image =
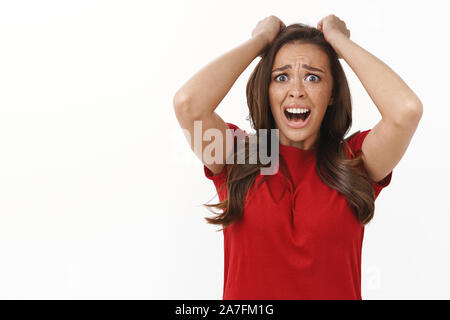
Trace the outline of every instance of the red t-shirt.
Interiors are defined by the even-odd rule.
[[[281,168],[260,185],[249,201],[246,201],[242,218],[236,221],[223,230],[224,238],[224,284],[223,299],[361,299],[361,255],[364,230],[349,206],[344,195],[329,187],[319,178],[315,168],[315,150],[304,150],[279,144],[279,153],[285,160],[293,183],[287,178],[287,192],[283,192],[285,181]],[[227,172],[226,165],[221,173],[214,176],[208,168],[204,166],[205,176],[214,182],[217,191],[226,180]],[[355,155],[360,148],[370,129],[357,134],[347,141]],[[380,182],[372,183],[376,198],[382,189],[389,185],[392,175],[392,171]],[[220,202],[228,195],[225,186],[219,194]],[[259,173],[250,191],[259,183],[263,176]],[[242,130],[233,124],[226,123],[231,129]]]

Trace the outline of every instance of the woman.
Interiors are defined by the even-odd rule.
[[[222,210],[216,217],[206,219],[210,223],[223,225],[225,253],[224,299],[361,299],[361,255],[364,227],[373,217],[375,200],[382,189],[390,183],[393,169],[404,155],[422,115],[422,104],[418,97],[388,66],[352,41],[345,23],[332,14],[320,20],[315,29],[298,23],[287,27],[275,15],[261,20],[253,30],[251,39],[213,61],[190,79],[174,96],[175,113],[181,126],[193,137],[195,120],[201,121],[203,131],[214,128],[221,131],[223,137],[233,138],[227,128],[240,129],[234,125],[223,121],[214,111],[243,70],[258,56],[262,57],[246,85],[250,120],[254,129],[278,129],[280,170],[272,175],[261,175],[259,171],[264,165],[259,161],[255,164],[239,164],[226,161],[230,155],[237,157],[232,144],[222,144],[219,161],[212,163],[191,143],[192,148],[204,163],[205,175],[214,182],[219,194],[220,204],[207,205]],[[356,74],[383,117],[373,128],[343,139],[351,125],[351,98],[346,78],[338,58],[344,59]],[[245,151],[250,147],[250,136],[245,132]],[[271,143],[258,136],[258,145]],[[210,142],[202,141],[201,147],[206,148]]]

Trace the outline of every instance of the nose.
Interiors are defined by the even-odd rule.
[[[291,87],[289,89],[289,94],[291,98],[304,97],[305,95],[306,94],[304,85],[301,78],[300,77],[296,77],[292,83]]]

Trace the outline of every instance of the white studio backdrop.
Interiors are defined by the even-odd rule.
[[[191,76],[210,61],[248,39],[256,23],[266,16],[275,15],[286,23],[303,22],[314,26],[322,17],[334,13],[346,22],[354,41],[384,61],[402,77],[424,103],[424,115],[406,154],[394,171],[391,184],[380,195],[376,202],[375,219],[366,227],[362,259],[362,299],[449,299],[450,206],[448,200],[448,124],[450,113],[448,81],[450,48],[446,37],[448,28],[443,1],[268,1],[18,1],[0,0],[0,299],[221,299],[223,286],[223,234],[203,220],[210,213],[200,204],[218,201],[213,183],[204,177],[202,165],[189,148],[174,114],[172,103],[174,93]],[[216,111],[224,120],[250,131],[245,94],[246,81],[257,62],[258,57],[241,76]],[[350,83],[354,108],[352,132],[371,128],[381,119],[378,111],[352,70],[342,61]]]

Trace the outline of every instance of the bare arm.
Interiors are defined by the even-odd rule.
[[[173,102],[176,115],[181,127],[189,132],[191,139],[190,143],[192,149],[205,165],[215,174],[220,173],[225,163],[225,160],[232,151],[232,147],[222,143],[223,147],[221,160],[210,164],[201,151],[205,149],[212,142],[202,141],[202,149],[194,148],[194,120],[201,121],[202,125],[201,133],[202,137],[204,131],[210,129],[218,129],[221,133],[223,139],[232,139],[231,133],[225,132],[228,128],[226,124],[214,111],[240,75],[248,66],[266,47],[275,37],[284,25],[278,18],[271,16],[260,21],[252,33],[252,37],[237,47],[219,57],[204,67],[185,83],[175,94]]]
[[[248,66],[265,48],[285,25],[277,18],[272,16],[259,21],[252,33],[252,37],[237,47],[219,57],[204,67],[186,82],[176,93],[174,99],[174,105],[183,105],[185,109],[188,103],[191,112],[197,115],[206,114],[210,116],[229,91],[239,76]]]
[[[326,40],[332,45],[335,50],[347,63],[355,73],[378,109],[384,119],[388,119],[397,122],[402,122],[405,116],[411,114],[414,116],[421,112],[421,102],[414,92],[408,86],[389,66],[354,42],[345,34],[336,30],[327,33]]]
[[[350,33],[344,22],[334,15],[330,15],[321,20],[318,24],[318,28],[323,32],[326,39],[333,47],[340,57],[344,59],[356,74],[382,116],[381,120],[371,131],[364,140],[362,148],[364,164],[373,181],[379,181],[390,173],[404,155],[421,118],[423,110],[422,103],[416,95],[400,77],[389,67],[376,57],[349,39]]]

